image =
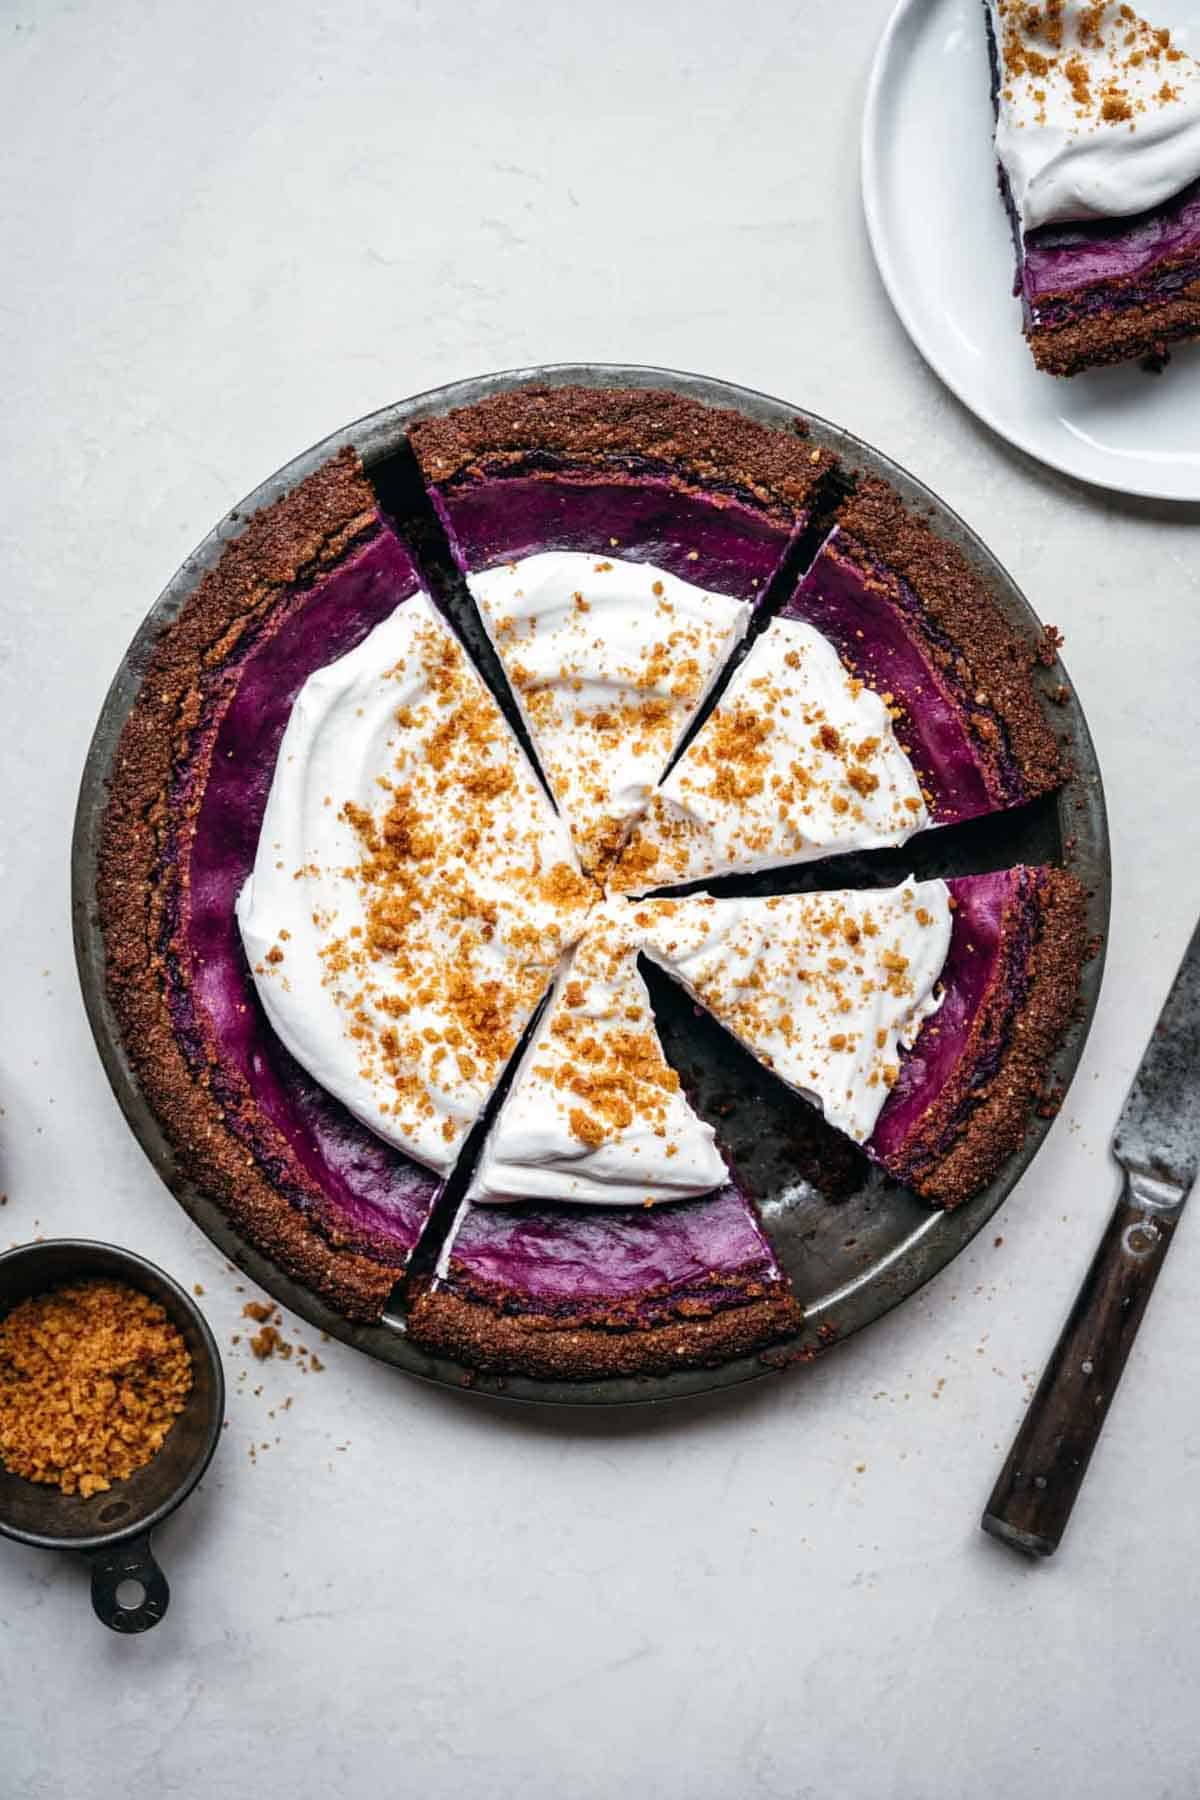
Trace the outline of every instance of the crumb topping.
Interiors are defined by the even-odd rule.
[[[918,779],[895,734],[891,707],[845,667],[827,639],[805,622],[781,620],[771,625],[751,650],[708,720],[651,800],[644,818],[636,825],[609,884],[619,892],[674,885],[715,875],[808,860],[835,852],[901,842],[929,821]]]
[[[606,1204],[644,1204],[703,1193],[725,1182],[726,1172],[710,1129],[692,1111],[659,1042],[646,989],[636,964],[641,935],[627,901],[613,900],[597,909],[576,949],[494,1129],[470,1197],[479,1201],[543,1196]]]
[[[649,565],[552,551],[470,576],[469,583],[524,713],[547,780],[571,828],[583,867],[599,875],[621,846],[632,818],[640,811],[723,662],[746,628],[750,609],[742,602],[707,592]]]
[[[1074,135],[1120,125],[1136,130],[1138,121],[1174,104],[1181,97],[1181,80],[1197,73],[1197,63],[1172,43],[1170,30],[1152,26],[1125,4],[1079,4],[1079,0],[993,0],[999,24],[1003,75],[1002,96],[1011,106],[1019,100],[1030,106],[1031,122],[1044,127],[1065,103]]]

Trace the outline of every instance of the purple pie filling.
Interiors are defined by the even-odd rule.
[[[1042,227],[1024,236],[1019,281],[1027,322],[1044,330],[1073,319],[1171,299],[1200,278],[1200,184],[1197,180],[1167,204],[1132,218]]]
[[[991,1078],[1007,1044],[1007,1032],[1027,992],[1029,954],[1033,940],[1039,871],[1020,867],[988,874],[955,878],[946,883],[956,903],[950,946],[940,980],[945,994],[941,1008],[925,1023],[912,1049],[902,1057],[899,1077],[883,1109],[867,1147],[870,1155],[901,1178],[918,1157],[922,1162],[954,1136],[971,1104],[971,1092]],[[918,1147],[915,1140],[930,1109],[963,1072],[963,1057],[970,1051],[969,1080],[954,1116],[945,1121],[936,1144],[922,1137]],[[1002,1004],[986,1035],[977,1027],[985,1002],[1002,987]]]
[[[396,1261],[409,1255],[440,1191],[440,1179],[377,1138],[309,1079],[282,1047],[261,1010],[243,952],[234,912],[236,896],[253,865],[278,749],[295,697],[309,675],[350,650],[419,586],[415,567],[396,537],[383,526],[331,574],[285,594],[240,660],[223,665],[172,800],[173,817],[181,822],[202,790],[191,843],[181,833],[170,930],[171,1008],[179,1037],[195,1066],[208,1065],[232,1126],[239,1129],[275,1184],[299,1205],[313,1211],[312,1194],[296,1185],[289,1159],[320,1189],[322,1222],[345,1242]],[[239,1077],[283,1143],[273,1144],[237,1111]]]
[[[566,468],[530,472],[525,465],[521,473],[499,474],[430,490],[460,568],[466,573],[548,550],[579,551],[651,564],[703,588],[750,601],[761,597],[790,544],[804,526],[804,517],[783,519],[735,493],[690,490],[663,473],[592,473]]]
[[[847,664],[876,691],[892,694],[904,713],[897,733],[917,772],[936,823],[951,823],[981,815],[1027,798],[1021,775],[1006,745],[1002,722],[931,658],[928,644],[953,654],[955,647],[937,628],[908,583],[883,566],[841,528],[835,526],[781,616],[806,621],[832,642]],[[994,728],[989,752],[965,725],[970,715],[986,715]]]
[[[782,1287],[784,1279],[747,1199],[731,1184],[711,1196],[673,1205],[606,1209],[553,1204],[506,1208],[465,1206],[450,1247],[449,1272],[438,1285],[471,1298],[500,1303],[509,1310],[574,1320],[614,1322],[614,1312],[628,1311],[628,1323],[649,1327],[669,1322],[690,1302],[719,1307],[744,1301],[749,1294]]]

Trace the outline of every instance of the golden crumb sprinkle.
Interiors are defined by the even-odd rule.
[[[1080,131],[1136,122],[1136,115],[1177,101],[1180,90],[1165,80],[1157,88],[1140,84],[1140,72],[1190,60],[1172,46],[1170,30],[1153,27],[1129,6],[1114,7],[1105,0],[1071,9],[1064,0],[1045,0],[1041,5],[1028,5],[1025,0],[999,0],[1006,98],[1013,101],[1022,83],[1034,101],[1036,123],[1047,124],[1047,103],[1052,87],[1067,101]],[[1131,95],[1130,77],[1139,83]]]
[[[574,1135],[590,1147],[595,1148],[604,1142],[607,1134],[600,1124],[581,1108],[572,1108],[569,1113],[569,1124]]]
[[[158,1452],[193,1387],[192,1363],[183,1339],[161,1305],[137,1289],[115,1280],[89,1278],[20,1302],[0,1323],[0,1457],[10,1473],[87,1498],[136,1472]]]

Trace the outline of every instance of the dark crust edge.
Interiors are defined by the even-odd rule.
[[[1041,659],[1042,646],[1009,627],[962,553],[917,517],[885,481],[868,476],[838,512],[840,530],[911,587],[936,628],[954,644],[955,656],[931,642],[926,647],[936,663],[948,667],[969,694],[983,693],[992,712],[1000,721],[1029,799],[1060,786],[1067,772],[1057,739],[1042,710],[1030,676]],[[995,740],[995,719],[983,712],[971,716],[972,727],[986,741]]]
[[[353,1320],[376,1320],[401,1270],[332,1244],[270,1181],[225,1121],[223,1108],[188,1063],[177,1040],[165,992],[159,943],[163,903],[156,877],[172,777],[201,713],[201,679],[230,655],[247,628],[267,612],[283,590],[335,562],[378,521],[377,502],[355,451],[346,448],[280,499],[257,513],[201,581],[154,646],[141,686],[117,745],[98,858],[97,904],[106,953],[108,995],[140,1087],[171,1144],[180,1173],[217,1203],[235,1228],[286,1273]]]
[[[1200,279],[1165,301],[1156,300],[1115,312],[1100,311],[1092,316],[1045,328],[1028,324],[1025,333],[1038,368],[1053,375],[1067,377],[1089,368],[1118,364],[1149,356],[1163,356],[1169,344],[1200,336]]]
[[[922,1197],[949,1210],[979,1191],[1023,1142],[1037,1102],[1044,1094],[1049,1065],[1075,1012],[1087,940],[1087,892],[1078,878],[1063,869],[1045,869],[1036,891],[1038,926],[1029,961],[1029,987],[999,1065],[950,1149],[942,1153],[928,1176],[901,1175]]]
[[[763,425],[731,409],[715,407],[664,389],[529,386],[413,423],[408,435],[425,478],[439,488],[496,474],[511,464],[515,473],[529,456],[550,455],[602,470],[627,457],[660,465],[666,472],[718,490],[733,489],[794,522],[806,510],[818,482],[838,460],[803,437]]]
[[[710,1317],[630,1330],[562,1324],[534,1316],[506,1314],[440,1289],[424,1287],[413,1300],[408,1319],[408,1336],[414,1343],[486,1373],[524,1375],[540,1379],[585,1380],[619,1376],[664,1374],[676,1370],[715,1366],[763,1348],[799,1331],[803,1318],[801,1305],[786,1292],[727,1307]]]

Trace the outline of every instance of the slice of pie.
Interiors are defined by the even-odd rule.
[[[346,451],[251,521],[202,580],[158,641],[119,744],[100,857],[98,903],[109,958],[109,990],[126,1049],[184,1176],[217,1201],[241,1233],[293,1276],[352,1318],[375,1318],[407,1261],[441,1189],[441,1179],[369,1132],[290,1058],[259,1003],[239,938],[234,902],[255,862],[268,792],[293,702],[314,670],[349,652],[419,589],[411,558],[383,521],[356,457]]]
[[[1038,645],[1010,629],[960,551],[932,531],[881,479],[865,478],[839,512],[837,523],[783,611],[784,618],[805,621],[834,646],[850,674],[874,690],[891,714],[897,739],[916,772],[930,820],[939,825],[959,822],[1023,803],[1059,787],[1066,773],[1058,743],[1043,713],[1030,675],[1040,661],[1053,660],[1054,634]]]
[[[563,388],[507,393],[413,427],[412,442],[456,556],[517,698],[552,792],[570,821],[585,868],[600,870],[614,854],[740,637],[786,553],[808,521],[813,495],[831,460],[801,438],[757,425],[740,415],[657,390]]]
[[[626,901],[609,902],[590,917],[586,934],[562,968],[547,1012],[526,1053],[485,1147],[467,1198],[479,1204],[544,1199],[603,1206],[643,1206],[710,1193],[729,1179],[711,1127],[694,1113],[658,1041],[648,994],[637,966],[640,935]]]
[[[637,959],[642,933],[627,902],[617,900],[599,909],[556,986],[554,998],[499,1113],[433,1281],[423,1288],[410,1311],[409,1334],[419,1343],[485,1369],[574,1378],[684,1368],[751,1352],[797,1329],[802,1316],[747,1198],[718,1150],[713,1130],[693,1111],[661,1049]]]
[[[831,642],[802,619],[778,619],[757,639],[699,732],[654,793],[609,879],[610,890],[633,893],[815,860],[845,852],[900,844],[931,821],[911,760],[898,743],[889,706],[859,676],[851,674]]]
[[[876,889],[749,899],[716,899],[702,895],[637,903],[636,916],[647,952],[756,1057],[892,1174],[930,1200],[949,1208],[982,1188],[1021,1141],[1075,1002],[1083,950],[1085,894],[1074,877],[1060,870],[1020,867],[998,873]]]
[[[1001,191],[1010,217],[1017,257],[1016,291],[1022,299],[1025,334],[1039,368],[1063,377],[1094,366],[1165,355],[1171,343],[1200,335],[1200,64],[1173,44],[1170,31],[1153,27],[1124,5],[1055,0],[1033,6],[1022,0],[986,0]]]

